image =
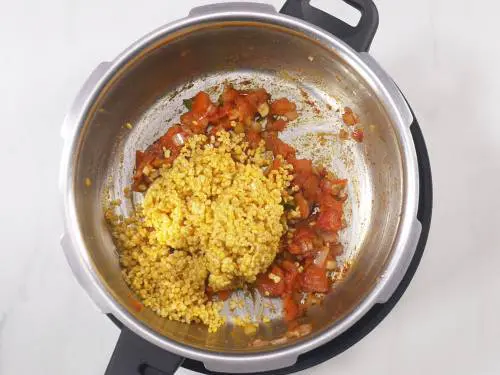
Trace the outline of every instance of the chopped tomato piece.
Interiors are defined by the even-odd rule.
[[[352,136],[353,139],[358,142],[363,142],[364,136],[364,134],[363,129],[359,128],[353,131]]]
[[[297,318],[299,314],[299,309],[297,303],[296,303],[291,295],[286,295],[283,299],[284,320],[287,322],[291,321]]]
[[[146,149],[144,152],[138,151],[136,153],[136,166],[133,178],[134,181],[132,187],[133,191],[141,191],[140,186],[143,185],[147,187],[152,181],[145,175],[144,170],[146,167],[155,168],[159,168],[162,164],[169,163],[176,158],[182,145],[176,143],[176,139],[173,138],[179,133],[184,141],[191,133],[179,125],[174,125],[168,129],[167,133],[160,138]],[[170,149],[172,154],[169,159],[165,159],[164,154],[164,148]]]
[[[282,267],[285,272],[298,272],[296,265],[290,260],[283,260],[281,264],[281,269]]]
[[[209,111],[210,106],[213,106],[209,96],[206,92],[200,91],[193,99],[191,111],[197,114],[201,114],[202,115]]]
[[[297,267],[293,262],[288,260],[284,260],[281,264],[281,267],[284,269],[285,273],[285,292],[290,293],[295,289],[297,277],[299,274],[298,268]]]
[[[302,184],[303,192],[304,190],[304,195],[307,199],[315,201],[316,200],[318,196],[320,191],[319,187],[320,181],[319,177],[313,174],[310,174],[307,178]]]
[[[218,292],[217,291],[217,295],[219,299],[219,300],[223,301],[227,300],[230,296],[231,295],[231,291],[227,290],[223,290]]]
[[[320,213],[316,225],[319,229],[327,231],[339,231],[342,227],[342,211],[337,210],[333,208],[325,207],[326,208],[320,207]]]
[[[221,95],[221,100],[224,104],[234,102],[234,101],[239,94],[238,93],[232,86],[228,85],[226,85],[222,94]]]
[[[162,136],[159,140],[159,143],[164,147],[168,149],[174,149],[180,147],[182,147],[182,144],[178,143],[174,137],[178,134],[181,134],[182,139],[186,139],[188,135],[188,133],[179,125],[174,125],[167,130],[166,134]]]
[[[202,115],[198,114],[193,111],[191,111],[184,114],[180,117],[182,124],[188,128],[193,132],[197,134],[203,134],[208,126],[208,119]]]
[[[312,174],[312,161],[307,159],[296,159],[290,162],[293,165],[295,173],[299,174]]]
[[[281,163],[280,159],[276,158],[277,159],[274,159],[270,166],[269,171],[275,170],[279,170],[280,166],[281,168]]]
[[[349,134],[346,130],[342,129],[341,128],[338,134],[339,139],[342,140],[347,140],[349,138]]]
[[[295,194],[294,196],[295,202],[296,202],[300,212],[301,216],[303,219],[308,217],[310,213],[310,207],[308,201],[304,198],[303,194],[299,192],[300,193]]]
[[[309,257],[304,260],[304,265],[303,263],[304,268],[307,268],[314,263],[314,259],[313,257]]]
[[[248,126],[252,123],[256,113],[257,109],[248,102],[244,96],[238,96],[235,100],[236,108],[238,114],[238,120]]]
[[[310,227],[306,226],[302,226],[295,229],[294,235],[292,239],[292,243],[290,244],[288,249],[290,253],[295,254],[300,254],[302,255],[307,253],[313,251],[314,247],[314,242],[316,235],[314,231]]]
[[[212,300],[214,293],[213,289],[211,287],[207,286],[206,285],[205,292],[205,293],[208,299],[211,300]]]
[[[337,232],[333,231],[326,231],[316,227],[318,236],[322,239],[325,244],[329,246],[332,244],[334,244],[338,243],[338,236]]]
[[[273,297],[278,297],[282,295],[285,291],[285,285],[284,274],[280,267],[273,265],[269,271],[265,273],[258,275],[256,283],[258,289],[264,296]]]
[[[266,148],[273,152],[274,156],[281,155],[288,160],[289,157],[295,157],[295,150],[293,147],[282,141],[277,137],[276,133],[269,133],[266,138]]]
[[[130,298],[129,300],[131,303],[133,309],[137,312],[141,312],[143,308],[144,307],[142,303],[134,298]]]
[[[260,105],[267,101],[269,99],[269,95],[265,89],[261,88],[260,89],[254,90],[249,92],[246,97],[247,101],[254,107],[256,108]]]
[[[296,111],[296,107],[295,103],[292,102],[285,98],[281,98],[274,101],[273,102],[272,101],[270,110],[271,114],[276,115],[286,115],[286,114],[291,112]]]
[[[328,280],[325,269],[312,264],[304,270],[304,271],[301,275],[301,290],[305,292],[313,292],[324,293],[328,292],[329,285]]]
[[[222,106],[218,107],[217,111],[217,115],[212,117],[216,117],[210,120],[212,121],[217,121],[217,119],[220,119],[226,117],[229,119],[227,120],[233,120],[237,118],[238,117],[233,114],[234,110],[234,103],[232,102],[225,102]],[[231,119],[228,118],[231,117]]]
[[[266,127],[266,130],[271,131],[282,131],[286,128],[287,124],[287,122],[281,119],[279,119],[274,121],[272,120],[268,120]]]
[[[359,120],[358,116],[354,113],[350,107],[345,107],[344,109],[344,113],[342,117],[345,124],[349,126],[352,126],[358,123],[360,121]]]
[[[210,121],[214,122],[214,121],[221,117],[216,106],[211,101],[207,93],[201,91],[193,98],[191,110],[188,112],[181,115],[181,123],[185,126],[193,131],[194,133],[201,134],[205,133],[207,127]]]
[[[228,117],[221,117],[218,122],[217,125],[225,130],[229,130],[232,128],[231,123],[231,122]]]
[[[332,260],[336,260],[334,259],[341,254],[343,250],[343,246],[339,243],[332,242],[328,244],[330,250],[330,254],[332,258]]]
[[[326,177],[321,180],[320,187],[323,193],[336,196],[344,189],[347,184],[347,179],[331,179],[327,177]]]
[[[295,110],[288,112],[283,115],[287,118],[287,120],[292,121],[298,118],[298,114],[296,110]]]
[[[342,201],[337,200],[334,196],[326,194],[325,194],[320,197],[319,201],[320,205],[320,211],[328,209],[333,209],[338,211],[342,211],[343,205]]]
[[[314,258],[314,264],[319,267],[322,268],[324,268],[328,257],[329,255],[329,247],[327,246],[325,246],[315,253]]]
[[[258,132],[251,131],[247,132],[247,139],[249,143],[250,147],[254,148],[254,149],[258,147],[262,138],[259,132]]]
[[[142,163],[145,158],[146,154],[144,152],[137,150],[136,153],[136,168],[142,164]]]

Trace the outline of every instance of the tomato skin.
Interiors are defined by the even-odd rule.
[[[276,115],[280,115],[282,116],[288,113],[292,112],[296,110],[296,105],[292,102],[285,98],[281,98],[272,102],[270,110],[271,114]]]
[[[300,280],[301,290],[305,292],[309,292],[324,293],[328,292],[329,284],[325,269],[317,266],[311,263],[304,271],[300,276]]]
[[[283,295],[285,291],[285,286],[284,273],[281,268],[275,265],[272,265],[270,271],[258,275],[256,283],[257,288],[261,294],[267,297],[278,297]],[[269,278],[270,273],[274,274],[274,275],[279,277],[281,279],[277,283]]]
[[[297,304],[294,300],[292,296],[289,294],[283,298],[284,319],[287,323],[294,320],[298,317],[299,313],[299,309]]]

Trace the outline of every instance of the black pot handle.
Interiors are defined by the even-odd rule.
[[[287,0],[279,12],[288,15],[304,20],[324,29],[325,30],[338,37],[348,44],[354,49],[359,52],[364,52],[368,51],[378,27],[379,20],[377,8],[372,0],[342,0],[361,12],[361,17],[357,26],[353,27],[339,19],[325,12],[310,5],[310,0]]]
[[[184,360],[184,358],[171,353],[156,346],[143,339],[122,325],[121,333],[105,373],[105,375],[171,375],[175,373]]]

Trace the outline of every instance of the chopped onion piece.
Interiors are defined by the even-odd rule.
[[[338,236],[336,232],[325,231],[321,231],[319,234],[324,241],[328,243],[337,243],[338,239]]]
[[[329,251],[329,249],[327,248],[323,248],[316,253],[314,260],[314,264],[320,267],[323,267],[326,261]]]
[[[297,329],[299,333],[300,336],[304,336],[309,334],[310,333],[311,333],[313,326],[312,328],[312,324],[301,324]]]
[[[261,117],[266,117],[269,113],[269,109],[270,111],[269,105],[265,102],[261,104],[260,104],[257,109]]]
[[[326,264],[326,269],[329,270],[334,270],[336,267],[337,266],[336,261],[332,260],[328,260]]]
[[[256,339],[252,342],[251,342],[250,346],[256,347],[260,347],[265,346],[269,344],[269,341],[260,339]]]
[[[172,138],[175,145],[180,146],[184,145],[185,141],[185,140],[182,134],[178,133],[174,135],[173,138]]]
[[[260,133],[262,130],[262,126],[259,122],[255,121],[253,121],[250,126],[251,130],[255,132]]]
[[[270,341],[271,345],[279,345],[287,343],[288,339],[286,336],[283,336],[283,337]]]

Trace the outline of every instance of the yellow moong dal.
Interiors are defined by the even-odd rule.
[[[256,275],[266,270],[273,261],[278,251],[280,239],[286,229],[282,202],[291,180],[290,167],[285,163],[277,170],[268,171],[273,158],[262,144],[256,149],[251,149],[244,140],[244,135],[222,131],[210,139],[204,135],[196,135],[189,138],[171,167],[160,169],[160,175],[147,190],[142,207],[138,208],[131,217],[121,220],[111,213],[107,214],[119,252],[125,280],[147,306],[163,317],[184,322],[201,322],[208,325],[210,331],[214,331],[225,322],[219,314],[221,303],[207,300],[205,289],[207,285],[214,291],[232,289],[255,281]]]

